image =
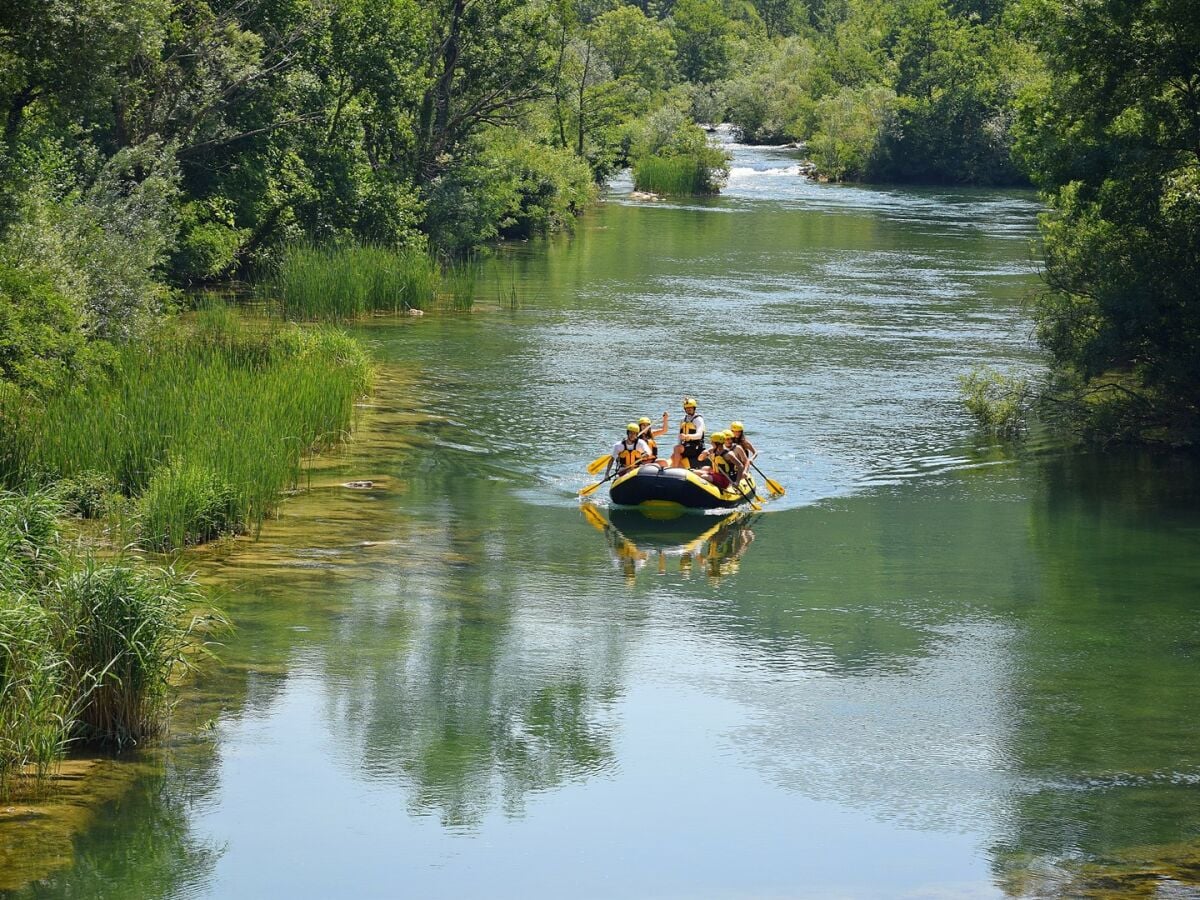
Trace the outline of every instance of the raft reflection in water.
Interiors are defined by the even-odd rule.
[[[629,584],[635,583],[637,572],[651,564],[658,575],[678,574],[685,578],[702,575],[714,583],[737,572],[741,558],[755,537],[751,527],[757,513],[741,511],[718,517],[689,514],[682,511],[666,516],[659,510],[652,512],[636,508],[608,509],[607,514],[594,504],[585,503],[580,506],[585,519],[607,539],[616,565]]]

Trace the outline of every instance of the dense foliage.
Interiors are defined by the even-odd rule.
[[[705,193],[720,188],[727,162],[700,134],[696,122],[731,121],[745,141],[799,142],[827,179],[954,184],[1039,184],[1054,207],[1045,224],[1049,291],[1039,306],[1040,336],[1075,383],[1126,397],[1120,420],[1177,429],[1196,417],[1197,120],[1197,4],[1188,0],[473,0],[143,0],[31,0],[0,5],[0,388],[42,392],[79,379],[173,304],[172,286],[274,270],[285,246],[373,246],[417,256],[457,256],[491,240],[563,226],[595,195],[595,184],[627,164],[641,187]]]
[[[1070,4],[1030,0],[1026,25],[1050,64],[1049,89],[1030,91],[1022,108],[1020,149],[1052,203],[1043,221],[1048,288],[1037,307],[1040,337],[1073,381],[1084,422],[1104,437],[1121,436],[1194,442],[1200,435],[1200,6],[1188,0],[1092,0]]]

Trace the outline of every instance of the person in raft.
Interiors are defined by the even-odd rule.
[[[613,450],[605,470],[606,480],[615,463],[618,475],[648,459],[650,455],[650,451],[645,441],[639,437],[639,426],[635,423],[628,423],[625,438],[614,445]]]
[[[679,430],[679,443],[674,447],[670,465],[676,467],[686,464],[687,468],[697,468],[700,456],[704,451],[705,428],[704,419],[696,412],[697,402],[693,397],[686,397],[683,402],[684,415]]]
[[[662,426],[658,429],[653,429],[651,419],[645,415],[638,420],[639,430],[639,437],[647,444],[651,457],[647,462],[661,468],[665,466],[666,462],[658,458],[658,447],[655,438],[668,432],[669,424],[668,412],[664,412],[662,416]]]
[[[757,450],[745,435],[744,431],[744,427],[741,422],[735,421],[731,425],[727,433],[728,437],[726,444],[740,449],[746,457],[747,463],[751,462],[757,457]]]
[[[727,445],[727,433],[717,432],[711,436],[712,447],[700,456],[701,463],[707,463],[708,470],[705,474],[714,485],[722,490],[742,480],[747,460],[741,449]]]

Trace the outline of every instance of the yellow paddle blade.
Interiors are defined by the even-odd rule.
[[[786,492],[782,485],[778,482],[769,478],[764,479],[770,493],[775,496],[784,496]]]
[[[602,480],[588,485],[579,491],[579,496],[582,497],[588,496],[595,492],[604,482],[604,480]]]
[[[589,463],[586,470],[590,474],[598,474],[607,465],[611,455],[606,453]]]

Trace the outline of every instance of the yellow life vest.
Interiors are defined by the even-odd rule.
[[[726,457],[727,451],[720,451],[712,454],[712,461],[713,469],[726,475],[731,477],[733,470],[733,465]]]
[[[694,424],[695,414],[688,414],[683,417],[680,428],[680,432],[684,442],[688,442],[692,440],[692,436],[698,433],[699,429]]]
[[[635,439],[631,448],[629,440],[622,440],[622,449],[618,455],[618,460],[622,468],[627,468],[633,466],[636,462],[642,458],[643,454],[639,453],[637,449],[638,439]]]
[[[650,452],[651,458],[657,458],[657,441],[649,434],[649,428],[638,436],[647,444]]]

